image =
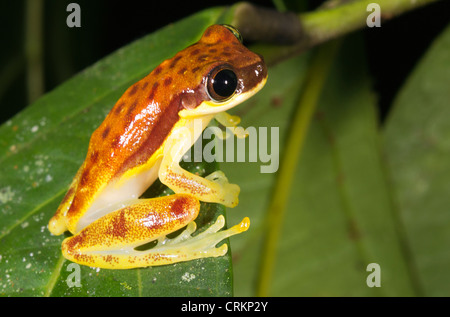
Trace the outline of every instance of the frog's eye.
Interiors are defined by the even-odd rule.
[[[207,84],[207,91],[211,99],[217,102],[223,102],[227,100],[234,95],[238,85],[238,80],[236,75],[234,71],[229,68],[218,67],[212,70],[212,71],[208,77]]]

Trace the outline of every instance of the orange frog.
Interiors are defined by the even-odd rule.
[[[211,120],[215,119],[224,126],[235,127],[239,121],[238,117],[228,115],[225,111],[239,104],[253,95],[263,87],[267,78],[267,71],[263,59],[242,45],[239,33],[232,26],[214,25],[207,28],[200,40],[162,63],[143,79],[129,87],[91,137],[86,158],[73,180],[67,193],[48,226],[52,234],[59,235],[68,230],[74,235],[64,240],[62,246],[63,255],[70,260],[87,266],[115,269],[124,269],[167,264],[201,258],[222,256],[228,251],[226,243],[216,249],[216,244],[230,236],[247,230],[249,223],[248,217],[230,229],[219,231],[224,225],[224,219],[221,215],[208,229],[192,237],[196,229],[195,220],[199,212],[201,201],[217,203],[232,207],[238,204],[239,185],[229,184],[223,172],[217,171],[204,178],[180,168],[179,162]],[[174,195],[149,199],[138,199],[159,176],[160,181],[174,191]],[[153,248],[143,251],[135,248],[155,240],[157,244]],[[186,226],[185,230],[175,238],[169,239],[166,235]]]

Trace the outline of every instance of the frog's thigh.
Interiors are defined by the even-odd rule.
[[[193,221],[198,215],[200,204],[198,200],[189,195],[172,195],[151,199],[143,199],[136,203],[113,212],[95,221],[73,236],[64,240],[62,247],[63,254],[67,259],[80,264],[96,267],[109,268],[128,268],[167,264],[180,261],[176,258],[184,255],[159,252],[155,252],[155,248],[148,250],[154,252],[136,251],[135,248],[155,240],[164,240],[166,235],[182,228]]]
[[[235,207],[238,203],[238,197],[240,190],[239,186],[235,184],[230,184],[223,172],[217,171],[209,175],[205,178],[191,173],[180,167],[179,163],[182,159],[184,154],[189,150],[192,144],[190,140],[191,136],[188,130],[179,129],[181,130],[167,141],[163,157],[159,171],[159,178],[161,182],[170,188],[176,193],[183,193],[193,195],[199,200],[207,202],[220,203],[228,207]]]
[[[198,214],[200,206],[199,201],[191,195],[175,195],[152,199],[147,199],[134,205],[123,208],[97,220],[72,237],[64,240],[62,250],[65,257],[70,260],[77,263],[90,266],[111,269],[125,269],[150,266],[162,265],[202,258],[222,256],[227,252],[227,244],[216,247],[219,242],[231,236],[247,230],[249,226],[249,218],[244,218],[242,222],[229,229],[220,231],[225,223],[224,216],[219,216],[215,223],[199,234],[192,236],[196,229],[194,220]],[[186,229],[173,239],[169,239],[165,236],[183,227],[187,225]],[[157,239],[157,244],[150,248],[138,250],[135,248]]]

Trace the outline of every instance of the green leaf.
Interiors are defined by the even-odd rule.
[[[295,175],[280,237],[277,243],[275,263],[269,295],[280,296],[343,296],[414,295],[414,289],[398,223],[380,150],[375,97],[372,91],[361,41],[353,36],[345,41],[329,73],[296,170],[291,171]],[[251,238],[236,237],[232,239],[236,288],[236,295],[245,296],[254,295],[256,282],[262,278],[258,269],[262,260],[261,241],[266,229],[264,220],[277,175],[260,173],[258,166],[265,163],[257,162],[250,168],[246,165],[234,163],[221,166],[230,179],[241,186],[240,204],[236,209],[228,212],[230,222],[248,214],[253,223],[250,229]],[[310,65],[308,56],[303,56],[285,62],[269,69],[269,82],[262,92],[253,98],[254,108],[247,107],[242,126],[280,127],[280,149],[282,157],[291,155],[290,148],[284,148],[284,141],[293,129],[289,127],[307,69]],[[365,281],[369,274],[366,270],[368,263],[378,263],[382,270],[382,288],[369,288]]]
[[[197,41],[206,27],[221,20],[226,9],[217,8],[203,11],[151,34],[121,49],[82,72],[43,97],[0,127],[0,269],[2,273],[0,280],[0,295],[7,296],[227,296],[232,295],[232,276],[230,256],[200,260],[172,265],[131,270],[100,270],[81,266],[81,287],[69,287],[66,281],[72,272],[67,261],[61,255],[60,246],[64,236],[53,237],[47,230],[47,223],[55,211],[76,171],[84,159],[90,135],[101,122],[119,97],[130,85],[146,75],[161,62],[187,46]],[[201,215],[197,220],[200,228],[206,226],[224,212],[223,207],[212,204],[202,204]],[[187,165],[189,170],[202,171],[207,174],[216,169],[215,164]],[[147,194],[164,194],[162,187],[157,184]]]
[[[361,44],[354,36],[345,40],[330,72],[296,170],[291,171],[295,175],[280,237],[277,243],[275,263],[269,295],[282,296],[403,296],[420,295],[443,296],[448,295],[450,282],[448,246],[450,242],[449,191],[450,168],[448,162],[450,147],[449,101],[450,63],[448,52],[450,45],[450,29],[448,28],[435,42],[400,92],[385,128],[380,130],[376,108],[376,103]],[[250,296],[256,293],[256,286],[262,277],[258,269],[261,265],[263,249],[262,240],[266,232],[265,213],[270,203],[278,175],[260,173],[261,162],[250,164],[232,163],[221,166],[232,181],[241,184],[240,206],[229,212],[229,221],[233,222],[243,215],[249,215],[252,222],[250,237],[237,236],[232,238],[236,292],[237,296]],[[291,151],[283,146],[292,130],[289,126],[310,63],[310,56],[302,56],[269,68],[269,82],[263,91],[252,99],[251,106],[238,110],[244,115],[242,126],[280,127],[280,153],[289,156]],[[369,263],[379,263],[381,270],[381,288],[369,288],[365,281],[369,274],[366,270]]]
[[[393,110],[388,119],[383,136],[385,153],[389,163],[399,215],[403,223],[411,255],[411,261],[414,265],[416,277],[424,295],[431,296],[448,296],[450,289],[450,275],[448,271],[450,264],[449,246],[450,242],[450,166],[449,162],[450,152],[450,109],[449,105],[450,95],[449,85],[450,81],[450,26],[449,25],[436,40],[408,79],[395,101]]]

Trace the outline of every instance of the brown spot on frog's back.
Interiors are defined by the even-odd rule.
[[[195,50],[191,51],[190,55],[191,53],[191,57],[192,56],[196,55],[200,53],[200,49],[193,49]]]
[[[79,185],[82,187],[86,186],[88,184],[89,180],[89,176],[90,170],[86,166],[80,178]]]
[[[138,100],[135,100],[129,107],[127,111],[127,116],[131,116],[136,108],[138,104]]]
[[[114,137],[114,138],[111,143],[111,148],[114,149],[118,148],[119,147],[120,139],[119,137]]]
[[[99,154],[98,151],[92,151],[90,155],[90,160],[92,164],[95,164],[97,162]]]
[[[110,126],[105,126],[107,127],[103,130],[102,134],[101,134],[103,139],[106,139],[109,134],[110,130]]]
[[[156,75],[160,74],[162,70],[162,66],[160,65],[158,66],[154,69],[153,74]]]
[[[181,55],[176,55],[178,56],[174,57],[169,66],[169,68],[171,68],[175,67],[175,66],[179,60],[184,56]]]
[[[209,28],[204,32],[203,37],[207,38],[211,36],[212,28]]]
[[[137,83],[133,85],[129,90],[128,95],[131,96],[132,96],[138,91],[139,87],[139,83]]]
[[[120,113],[125,105],[124,101],[123,103],[122,101],[121,103],[116,105],[114,112],[116,115],[120,114]]]
[[[205,54],[201,54],[203,55],[198,56],[197,61],[200,63],[202,63],[208,60],[209,56],[210,55]]]
[[[167,87],[171,84],[173,80],[172,77],[168,77],[164,79],[164,86]]]
[[[148,99],[149,101],[153,101],[154,98],[159,85],[159,83],[157,82],[155,82],[152,87],[149,96],[148,94]]]
[[[177,73],[179,75],[184,75],[186,73],[187,69],[188,68],[184,67],[180,69]]]

